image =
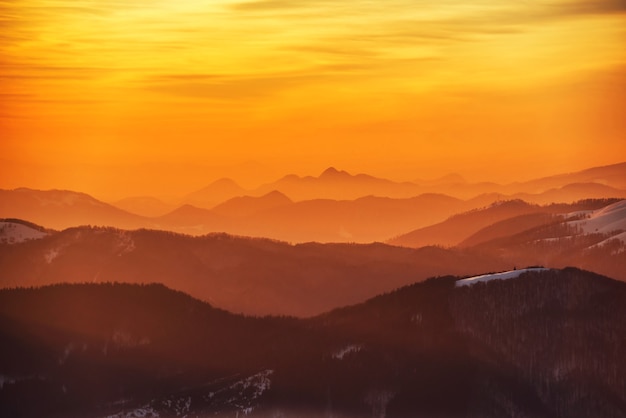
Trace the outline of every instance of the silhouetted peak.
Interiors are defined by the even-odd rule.
[[[226,187],[235,188],[239,189],[240,187],[235,181],[229,178],[224,177],[217,180],[211,183],[209,187]]]
[[[189,204],[183,204],[183,205],[173,210],[170,214],[175,214],[173,213],[179,214],[183,213],[185,214],[201,212],[207,211],[208,210]]]
[[[262,198],[269,200],[276,201],[284,201],[288,203],[293,201],[287,196],[283,193],[278,190],[273,190],[268,193],[262,196]]]
[[[286,181],[295,181],[300,179],[300,176],[299,176],[295,174],[287,174],[289,175],[285,175],[281,180]]]
[[[331,178],[344,177],[349,176],[349,172],[348,174],[347,172],[342,170],[338,170],[334,167],[330,167],[325,170],[325,171],[321,173],[320,178]]]

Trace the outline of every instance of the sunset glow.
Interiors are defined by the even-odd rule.
[[[475,180],[511,181],[622,161],[626,155],[626,4],[621,0],[546,0],[510,3],[488,0],[469,3],[451,0],[437,2],[342,0],[181,1],[59,0],[0,0],[0,139],[0,187],[73,188],[110,199],[141,194],[170,195],[190,192],[224,175],[254,186],[287,173],[317,174],[329,165],[404,180],[436,177],[455,171]]]

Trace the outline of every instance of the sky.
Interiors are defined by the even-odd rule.
[[[456,171],[471,180],[514,181],[626,161],[626,0],[457,1],[372,0],[0,0],[0,188],[28,187],[73,189],[110,199],[136,195],[170,196],[188,193],[227,175],[249,188],[286,174],[318,174],[328,166],[400,180],[437,177]]]

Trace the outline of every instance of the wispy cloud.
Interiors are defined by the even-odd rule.
[[[172,95],[199,98],[205,98],[225,100],[241,100],[267,97],[288,89],[292,89],[302,85],[308,84],[330,78],[330,75],[318,73],[316,74],[277,74],[270,76],[263,76],[255,75],[235,77],[216,76],[200,74],[180,74],[160,75],[144,80],[143,85],[147,89]]]
[[[405,79],[409,90],[424,80],[450,80],[463,71],[467,61],[480,62],[480,73],[501,74],[502,48],[511,39],[517,41],[540,30],[552,21],[601,15],[613,15],[626,12],[626,0],[565,0],[507,3],[493,0],[465,3],[454,0],[431,2],[419,0],[391,0],[385,3],[359,0],[260,0],[209,2],[90,0],[78,3],[67,0],[0,0],[0,21],[8,30],[0,34],[0,53],[5,65],[0,68],[0,80],[17,84],[20,91],[39,92],[39,84],[47,81],[59,83],[70,89],[92,81],[92,87],[107,92],[116,89],[139,89],[172,96],[241,99],[266,98],[283,91],[323,83],[398,82]],[[523,53],[532,53],[525,42]],[[416,81],[412,75],[418,73],[422,77]]]

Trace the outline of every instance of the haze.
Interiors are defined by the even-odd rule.
[[[456,171],[472,180],[521,180],[623,161],[626,150],[623,111],[626,106],[626,4],[622,0],[503,2],[493,0],[428,2],[396,0],[378,3],[361,0],[163,1],[132,1],[0,0],[0,139],[0,188],[29,187],[81,190],[103,198],[119,198],[134,195],[179,195],[181,184],[192,191],[219,177],[228,176],[250,187],[287,173],[316,174],[329,165],[399,180],[436,177]]]

